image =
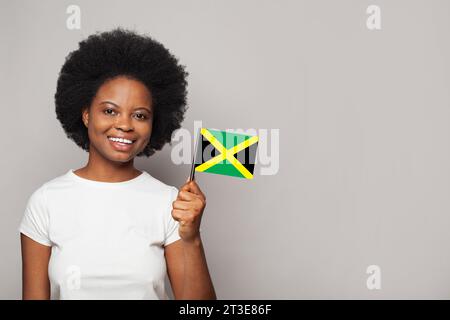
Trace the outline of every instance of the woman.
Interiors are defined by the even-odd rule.
[[[66,173],[45,183],[30,196],[20,227],[23,265],[23,299],[168,299],[163,279],[168,276],[175,299],[217,299],[208,270],[200,234],[200,222],[206,203],[205,197],[196,182],[188,180],[179,190],[156,179],[145,171],[140,171],[133,166],[135,156],[150,156],[169,142],[173,131],[180,128],[186,108],[186,78],[188,74],[164,46],[152,39],[121,28],[117,28],[109,32],[97,33],[80,42],[79,49],[68,55],[59,75],[55,100],[57,118],[61,123],[66,135],[89,154],[87,166]]]

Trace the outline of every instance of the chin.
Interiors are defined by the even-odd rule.
[[[132,153],[120,152],[113,150],[103,150],[101,153],[102,156],[112,162],[117,162],[124,163],[128,162],[134,158],[136,154]]]
[[[112,157],[110,160],[118,162],[122,162],[124,163],[128,162],[134,158],[135,156],[135,154],[127,154],[123,153],[125,154],[117,154],[113,156]]]

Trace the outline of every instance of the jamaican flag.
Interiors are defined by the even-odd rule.
[[[211,173],[231,176],[249,179],[253,179],[253,174],[255,163],[258,140],[258,136],[253,136],[209,129],[205,128],[201,128],[199,134],[193,164],[194,170],[191,170],[191,177],[194,171]]]

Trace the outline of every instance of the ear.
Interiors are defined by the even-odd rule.
[[[86,127],[88,127],[89,117],[89,109],[90,108],[86,107],[84,109],[83,107],[82,114],[82,120]]]

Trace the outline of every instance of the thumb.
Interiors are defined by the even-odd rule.
[[[190,180],[189,176],[183,185],[179,190],[180,191],[188,191],[190,190],[189,183],[188,183]]]

